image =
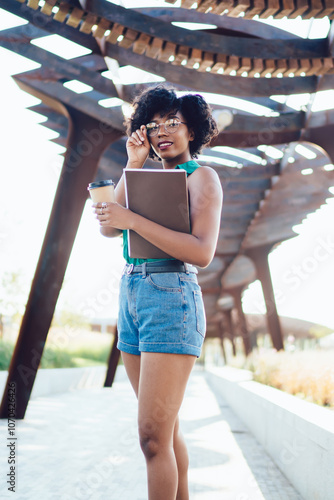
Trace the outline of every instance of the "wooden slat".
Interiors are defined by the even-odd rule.
[[[278,74],[280,74],[284,75],[288,68],[287,60],[276,60],[276,69],[271,73],[272,77],[277,77]]]
[[[235,6],[228,14],[228,16],[233,17],[238,17],[241,12],[246,12],[251,6],[251,0],[240,0],[238,1],[237,1]]]
[[[74,28],[77,28],[81,21],[84,14],[84,12],[83,10],[76,7],[72,10],[72,11],[68,19],[67,18],[66,24]]]
[[[79,31],[88,34],[90,34],[92,30],[92,27],[96,24],[97,20],[97,16],[90,13],[85,13],[85,16],[83,17],[83,21],[80,26]]]
[[[240,58],[236,56],[229,56],[227,66],[224,72],[224,74],[229,74],[233,71],[237,72],[240,67]]]
[[[266,5],[265,9],[258,17],[262,19],[267,18],[271,16],[275,16],[275,15],[280,9],[280,0],[266,0]]]
[[[211,73],[216,73],[221,69],[225,69],[227,66],[227,56],[222,54],[217,54],[216,56],[214,65],[212,66]]]
[[[176,47],[177,46],[173,43],[169,42],[164,42],[162,49],[162,50],[158,56],[159,61],[166,62],[166,63],[169,62],[171,56],[174,56],[175,59]]]
[[[245,72],[249,73],[248,72],[252,69],[252,59],[250,58],[241,58],[241,61],[239,69],[237,71],[237,76],[243,75],[241,74]]]
[[[196,10],[204,13],[208,11],[211,6],[212,9],[213,0],[198,0],[197,2],[198,6]]]
[[[106,38],[107,43],[116,44],[118,43],[118,38],[123,35],[124,30],[125,30],[124,26],[117,23],[116,24],[115,22],[110,31],[110,33]]]
[[[189,68],[193,68],[194,64],[198,63],[199,64],[201,63],[202,59],[202,51],[198,49],[191,49],[190,52],[190,56],[186,64],[185,63],[185,67]]]
[[[174,65],[180,66],[183,61],[187,61],[189,57],[189,53],[190,51],[189,47],[185,46],[177,46],[176,51],[175,58],[173,62],[171,63]]]
[[[37,10],[39,5],[39,0],[28,0],[27,6],[35,10]]]
[[[181,7],[186,9],[191,7],[195,2],[194,0],[181,0]]]
[[[225,11],[229,12],[233,9],[234,5],[234,0],[220,0],[222,1],[213,3],[213,8],[211,12],[215,14],[219,14],[219,15],[225,12]]]
[[[152,37],[146,34],[142,33],[141,33],[136,41],[134,42],[132,50],[137,54],[144,54],[147,47]]]
[[[44,5],[41,8],[41,12],[46,15],[50,16],[52,13],[52,8],[56,5],[57,1],[58,0],[46,0]]]
[[[303,19],[309,19],[313,18],[323,10],[323,7],[322,0],[309,0],[310,5],[310,9],[303,15]]]
[[[104,19],[102,18],[98,23],[96,28],[93,32],[93,36],[100,39],[103,38],[104,35],[106,31],[110,29],[111,23],[111,22],[106,19]]]
[[[315,58],[317,59],[312,59],[311,62],[312,62],[313,74],[318,75],[320,75],[324,73],[324,68],[323,59],[319,58]]]
[[[54,14],[53,19],[56,21],[60,22],[64,22],[69,12],[71,7],[67,4],[62,3],[59,5],[59,9],[58,12]]]
[[[334,61],[333,57],[323,58],[323,74],[329,73],[330,74],[334,73]]]
[[[310,67],[306,73],[306,76],[309,76],[317,74],[317,70],[318,71],[321,69],[322,65],[321,59],[319,58],[315,59],[310,59]]]
[[[252,61],[253,65],[252,69],[248,72],[248,76],[250,77],[254,77],[254,75],[258,73],[260,76],[263,71],[264,67],[263,60],[261,59],[253,59]]]
[[[287,62],[287,69],[284,73],[283,75],[286,77],[287,75],[288,77],[291,72],[292,74],[293,72],[294,76],[299,69],[299,61],[296,59],[289,59],[285,62]]]
[[[260,15],[262,11],[266,8],[265,0],[253,0],[253,4],[251,8],[246,12],[244,18],[246,19],[250,19],[254,17],[256,15]]]
[[[300,59],[299,62],[299,69],[295,72],[295,76],[299,76],[303,73],[307,74],[311,67],[311,64],[309,59]]]
[[[322,18],[328,16],[329,16],[333,13],[334,9],[333,1],[332,3],[331,0],[323,0],[323,10],[314,17],[318,18]],[[332,4],[332,5],[329,4],[333,3]]]
[[[158,58],[163,46],[163,40],[155,37],[147,47],[146,50],[145,54],[146,56],[154,59]]]
[[[295,0],[295,2],[296,8],[294,12],[289,15],[289,17],[290,19],[295,18],[299,16],[303,16],[305,12],[309,9],[309,5],[308,0]]]
[[[207,71],[207,68],[211,68],[213,66],[215,58],[214,59],[214,54],[209,52],[205,52],[199,67],[198,70],[202,72]]]
[[[139,34],[138,32],[129,28],[125,30],[125,31],[123,34],[124,38],[118,43],[119,45],[120,46],[125,48],[128,49],[133,45],[137,38]]]
[[[281,0],[282,9],[275,15],[275,19],[281,19],[281,18],[289,16],[295,9],[295,1],[293,0]]]
[[[276,69],[276,63],[274,59],[266,59],[268,60],[264,60],[264,68],[261,74],[261,78],[262,77],[266,75],[269,74],[271,75]]]

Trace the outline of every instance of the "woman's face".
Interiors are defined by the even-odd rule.
[[[193,132],[189,130],[187,124],[183,123],[180,123],[178,128],[176,124],[176,130],[175,132],[171,126],[170,132],[165,128],[164,123],[168,120],[176,120],[180,122],[186,122],[185,118],[180,111],[172,111],[162,116],[157,112],[150,121],[160,126],[158,132],[155,136],[149,138],[152,148],[156,154],[158,156],[162,159],[163,163],[172,167],[191,160],[191,157],[189,149],[189,142],[193,140],[194,136]]]

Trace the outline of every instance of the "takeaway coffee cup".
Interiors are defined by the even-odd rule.
[[[115,202],[115,194],[114,190],[115,184],[110,178],[109,180],[104,180],[97,182],[93,182],[89,184],[88,188],[87,188],[90,194],[93,203],[106,202]]]

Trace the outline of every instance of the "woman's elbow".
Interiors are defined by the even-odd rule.
[[[122,231],[118,229],[111,227],[101,227],[100,230],[100,232],[103,236],[111,238],[119,236],[122,234]]]
[[[200,251],[192,263],[198,267],[203,268],[203,269],[209,266],[212,261],[214,256],[214,252],[208,251],[207,249],[205,250]]]
[[[212,258],[209,259],[206,257],[198,261],[195,265],[197,265],[199,267],[204,269],[204,268],[208,267],[212,260]]]

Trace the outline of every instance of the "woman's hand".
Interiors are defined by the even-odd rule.
[[[148,156],[150,149],[150,144],[148,139],[145,125],[142,125],[141,127],[131,134],[127,141],[126,145],[128,157],[128,166],[131,168],[142,168]]]
[[[133,216],[135,215],[132,211],[115,202],[105,202],[101,203],[96,203],[92,205],[97,218],[99,222],[101,227],[112,227],[121,230],[130,229],[132,225]]]

